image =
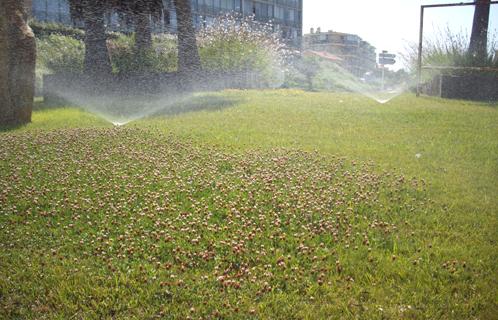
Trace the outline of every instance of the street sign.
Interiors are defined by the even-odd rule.
[[[396,63],[396,59],[395,61],[396,55],[394,54],[389,53],[385,50],[383,50],[379,55],[379,63],[381,66],[382,71],[382,75],[381,90],[385,90],[385,65],[392,65]]]
[[[384,65],[392,65],[396,63],[396,60],[395,59],[379,58],[379,64]]]
[[[384,50],[383,52],[379,54],[379,64],[384,65],[392,65],[396,63],[396,59],[395,61],[396,55],[394,54],[388,53],[388,52]]]

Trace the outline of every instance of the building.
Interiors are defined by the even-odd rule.
[[[303,45],[304,49],[319,52],[325,52],[333,55],[341,59],[341,65],[352,73],[358,76],[363,76],[365,73],[376,70],[376,52],[374,47],[357,35],[332,31],[323,32],[318,27],[316,31],[312,28],[309,34],[305,34],[303,38]]]
[[[302,37],[302,24],[303,0],[191,0],[192,4],[193,16],[194,22],[197,28],[210,23],[215,19],[215,17],[228,12],[235,12],[245,16],[254,15],[256,20],[263,22],[272,21],[275,29],[287,43],[300,48]],[[71,21],[69,2],[68,0],[32,0],[32,16],[39,21],[63,23],[61,24],[81,26],[78,22]],[[163,18],[160,23],[154,26],[155,32],[170,32],[174,33],[176,30],[176,14],[171,0],[163,0],[164,6]],[[109,12],[107,18],[108,25],[110,29],[118,31],[129,31],[131,29],[125,19],[112,12]]]

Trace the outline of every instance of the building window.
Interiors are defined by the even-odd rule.
[[[207,16],[206,18],[205,16],[205,20],[206,26],[210,26],[214,24],[215,19],[212,17]]]
[[[290,22],[294,22],[296,18],[296,11],[292,9],[286,9],[285,12],[285,20]]]
[[[253,9],[254,9],[253,13],[254,12],[257,18],[265,19],[274,17],[273,16],[273,5],[271,5],[263,3],[255,3]]]
[[[234,10],[234,0],[221,0],[221,9],[230,11]]]
[[[202,19],[199,15],[195,15],[194,18],[194,24],[196,29],[198,29],[202,27]]]
[[[274,6],[272,5],[268,5],[268,14],[267,16],[271,18],[273,18],[274,14]]]
[[[255,8],[253,8],[253,4],[252,3],[248,1],[244,1],[244,6],[243,11],[244,9],[244,14],[248,15],[255,14]]]
[[[33,16],[36,20],[43,21],[49,21],[70,24],[70,15],[69,4],[67,0],[33,0],[32,4]]]
[[[280,20],[284,20],[285,16],[284,12],[284,8],[283,8],[279,6],[275,6],[275,11],[274,16],[275,18]]]
[[[163,15],[163,21],[165,26],[169,26],[171,23],[171,18],[169,10],[164,10]]]

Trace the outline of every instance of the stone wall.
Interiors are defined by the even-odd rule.
[[[442,75],[434,77],[431,81],[422,85],[422,93],[428,95],[451,99],[458,99],[478,101],[489,101],[491,102],[498,101],[498,74],[486,73],[481,74],[469,75]]]

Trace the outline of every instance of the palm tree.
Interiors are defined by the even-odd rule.
[[[195,77],[195,74],[198,74],[201,68],[200,58],[196,41],[195,29],[194,27],[190,0],[174,0],[174,4],[176,12],[177,18],[178,48],[178,72],[191,78]]]
[[[469,54],[474,57],[478,60],[483,60],[488,56],[487,49],[487,39],[489,23],[490,8],[490,4],[491,0],[476,0],[475,3],[476,3],[474,15],[473,24],[469,48]]]
[[[85,26],[85,51],[84,72],[92,76],[110,74],[112,69],[107,46],[107,39],[105,25],[104,15],[109,3],[108,1],[98,0],[70,0],[71,16],[72,14],[73,19],[83,19]]]
[[[30,122],[33,104],[35,81],[36,45],[34,35],[27,23],[27,18],[24,1],[16,0],[2,0],[0,3],[0,125],[9,125],[22,124]]]
[[[133,18],[135,33],[135,48],[138,53],[151,48],[152,44],[151,25],[151,20],[160,20],[163,9],[163,0],[116,0],[114,4],[114,9],[127,15]]]
[[[85,27],[85,72],[92,75],[107,74],[111,72],[111,66],[109,54],[107,49],[104,16],[106,9],[117,9],[136,17],[135,21],[136,27],[136,49],[150,48],[151,42],[150,17],[159,17],[162,10],[162,0],[70,0],[72,18],[84,19]],[[178,36],[178,67],[179,73],[191,76],[200,71],[201,67],[192,16],[190,0],[173,0],[177,14]]]
[[[150,22],[152,18],[159,19],[162,13],[163,5],[161,0],[70,0],[71,16],[75,19],[80,19],[84,21],[85,27],[85,60],[84,67],[85,73],[92,75],[101,75],[110,74],[112,70],[107,44],[107,39],[105,25],[105,16],[106,10],[116,10],[132,17],[135,25],[136,47],[137,51],[140,52],[151,47],[152,43]]]

